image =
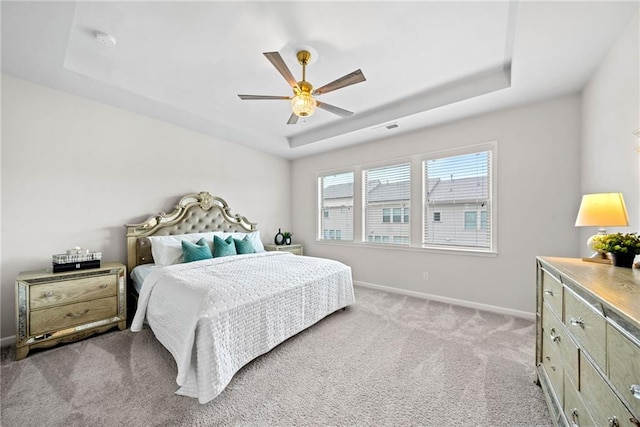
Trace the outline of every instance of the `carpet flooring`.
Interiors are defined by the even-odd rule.
[[[12,348],[3,348],[1,361],[0,424],[5,427],[18,426],[320,426],[328,425],[383,426],[552,426],[540,387],[535,385],[534,360],[535,327],[532,321],[357,287],[356,304],[333,314],[245,366],[218,398],[202,406],[194,399],[175,395],[177,370],[171,355],[157,342],[149,328],[139,332],[113,331],[78,342],[42,351],[34,351],[25,359],[15,362]]]

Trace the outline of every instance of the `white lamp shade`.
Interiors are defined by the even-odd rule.
[[[583,196],[576,221],[574,226],[595,226],[599,227],[620,226],[628,226],[628,216],[622,193],[599,193],[597,194],[587,194]]]

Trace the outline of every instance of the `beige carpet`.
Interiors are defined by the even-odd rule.
[[[195,399],[174,395],[176,372],[174,360],[148,329],[138,333],[116,331],[50,350],[34,352],[19,362],[13,361],[13,349],[3,348],[1,370],[1,426],[214,426],[311,425],[534,426],[549,426],[551,422],[540,388],[534,384],[534,323],[520,319],[366,289],[357,287],[356,304],[345,311],[339,311],[250,363],[237,374],[224,392],[210,403],[201,406]]]

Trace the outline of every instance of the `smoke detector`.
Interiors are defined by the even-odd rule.
[[[108,47],[113,47],[116,45],[117,41],[115,37],[109,34],[97,31],[93,34],[95,34],[96,39],[100,45]]]

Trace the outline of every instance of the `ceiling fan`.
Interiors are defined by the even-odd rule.
[[[237,95],[243,100],[291,100],[292,113],[287,124],[296,124],[299,117],[305,118],[311,116],[317,107],[343,117],[351,116],[353,112],[322,102],[318,101],[315,97],[341,88],[361,82],[366,80],[361,70],[359,69],[335,80],[319,88],[314,90],[312,85],[306,81],[306,67],[311,58],[311,52],[304,50],[297,51],[298,62],[302,65],[302,80],[297,82],[294,77],[278,52],[269,52],[263,53],[267,58],[275,67],[290,85],[294,91],[293,96],[240,95]]]

